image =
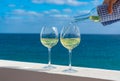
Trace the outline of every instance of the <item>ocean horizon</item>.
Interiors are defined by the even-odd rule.
[[[99,68],[103,69],[116,70],[120,70],[120,64],[117,62],[120,62],[120,34],[81,34],[81,42],[79,45],[79,46],[74,49],[73,48],[72,60],[72,64],[73,66],[82,67]],[[48,62],[48,52],[47,48],[42,45],[40,41],[40,37],[38,33],[32,34],[34,33],[0,33],[0,59],[6,60],[10,60],[28,62],[43,63],[47,64]],[[60,40],[57,45],[52,48],[52,64],[61,65],[68,65],[68,50],[61,45]]]

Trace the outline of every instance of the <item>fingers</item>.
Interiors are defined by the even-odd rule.
[[[113,10],[113,6],[115,2],[116,4],[117,0],[104,0],[103,4],[108,4],[108,13],[111,14],[112,14]]]
[[[110,1],[109,2],[108,9],[108,13],[111,14],[112,14],[113,10],[113,4],[114,4],[112,0]]]
[[[118,1],[116,0],[109,0],[108,5],[108,13],[111,14],[112,14],[113,10],[113,5]]]
[[[103,4],[109,4],[109,1],[111,0],[104,0]]]

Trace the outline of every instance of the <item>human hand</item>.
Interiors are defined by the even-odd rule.
[[[112,14],[113,10],[113,5],[119,0],[104,0],[103,4],[108,4],[108,13],[111,14]]]

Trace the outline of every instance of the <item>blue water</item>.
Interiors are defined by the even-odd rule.
[[[81,35],[81,42],[79,46],[73,50],[72,61],[72,65],[75,66],[85,67],[98,68],[116,70],[120,70],[120,35]],[[40,43],[39,38],[39,34],[0,34],[0,59],[11,60],[29,62],[46,63],[47,65],[48,59],[47,48],[46,48]],[[68,52],[59,42],[52,50],[52,62],[53,64],[64,65],[68,65]]]

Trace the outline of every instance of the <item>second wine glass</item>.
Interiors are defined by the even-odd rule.
[[[43,27],[40,34],[40,38],[41,42],[44,46],[48,48],[48,66],[46,66],[43,68],[50,70],[55,68],[55,67],[51,65],[51,48],[57,44],[59,39],[58,38],[58,33],[57,28],[53,26],[49,27],[45,26],[46,27]]]
[[[70,24],[64,27],[63,27],[62,31],[60,35],[60,40],[63,46],[67,49],[68,49],[69,53],[69,68],[63,71],[66,72],[70,73],[77,72],[76,70],[72,69],[72,65],[71,61],[72,55],[72,50],[79,45],[80,41],[80,33],[79,29],[75,24],[71,23]]]

